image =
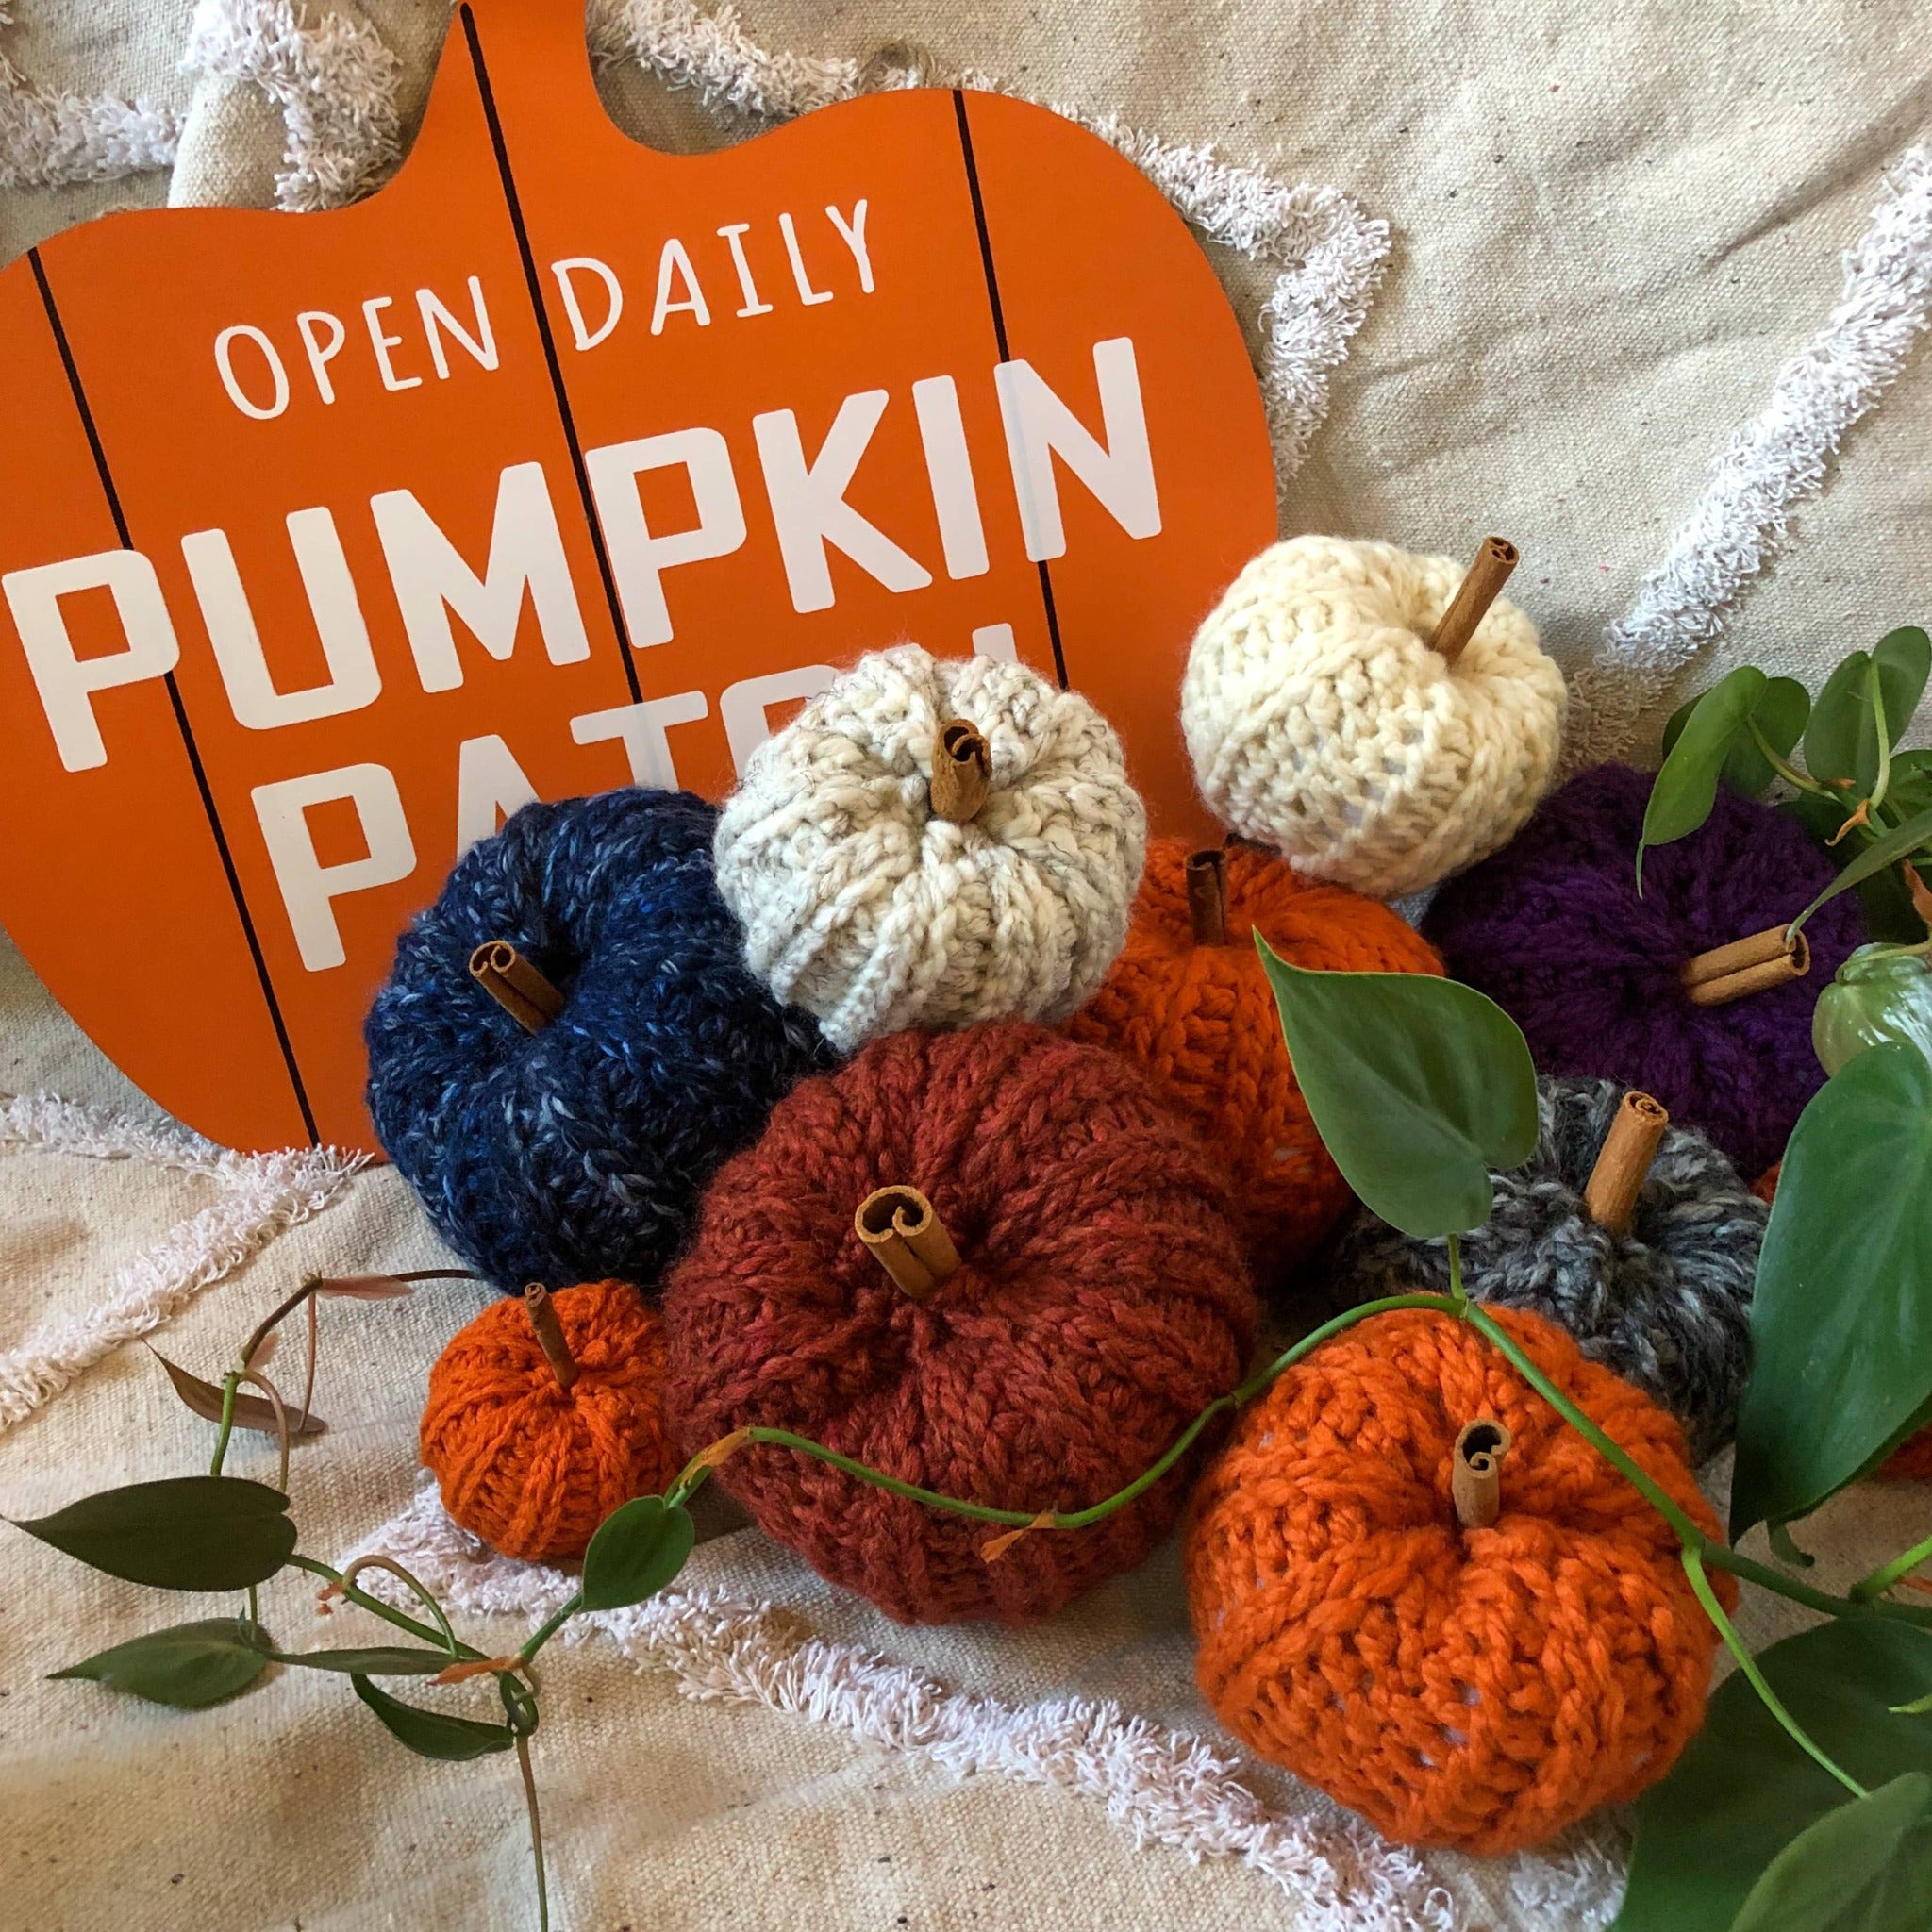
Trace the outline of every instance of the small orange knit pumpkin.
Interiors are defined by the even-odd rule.
[[[1872,1474],[1871,1479],[1885,1481],[1932,1480],[1932,1426],[1926,1426],[1907,1439]],[[1774,1203],[1782,1162],[1770,1168],[1754,1185],[1753,1191],[1768,1203]]]
[[[578,1377],[567,1391],[552,1368],[524,1302],[499,1299],[455,1336],[432,1369],[420,1435],[421,1458],[438,1478],[444,1507],[457,1523],[508,1557],[551,1562],[580,1557],[604,1518],[631,1498],[668,1488],[679,1466],[660,1412],[667,1343],[659,1318],[626,1283],[608,1281],[562,1289],[548,1298]]]
[[[1291,1066],[1274,999],[1253,940],[1257,929],[1280,956],[1299,966],[1327,970],[1443,973],[1435,950],[1391,909],[1343,888],[1305,879],[1278,858],[1246,846],[1231,846],[1223,856],[1225,943],[1197,943],[1190,908],[1186,843],[1170,838],[1151,844],[1125,948],[1094,998],[1068,1023],[1073,1038],[1119,1050],[1141,1063],[1168,1102],[1188,1120],[1229,1175],[1257,1279],[1265,1285],[1306,1259],[1345,1214],[1354,1197],[1319,1138]]]
[[[1717,1638],[1681,1571],[1675,1536],[1634,1488],[1548,1407],[1474,1328],[1426,1310],[1367,1319],[1285,1373],[1253,1407],[1199,1489],[1185,1557],[1200,1687],[1223,1721],[1257,1752],[1323,1788],[1395,1840],[1498,1856],[1541,1842],[1602,1804],[1627,1800],[1665,1774],[1702,1719]],[[1713,1536],[1718,1525],[1689,1470],[1677,1424],[1641,1392],[1594,1363],[1556,1325],[1524,1311],[1491,1311],[1543,1372]],[[1461,1529],[1452,1499],[1452,1453],[1461,1427],[1483,1417],[1500,1421],[1514,1438],[1501,1462],[1501,1512],[1490,1528]],[[1712,1573],[1721,1599],[1736,1601],[1731,1578]]]

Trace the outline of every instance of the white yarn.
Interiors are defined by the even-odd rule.
[[[24,190],[115,179],[173,165],[179,132],[169,109],[144,97],[92,96],[42,90],[0,53],[0,190]],[[0,27],[13,24],[11,8],[0,4]]]
[[[1449,558],[1414,556],[1386,544],[1306,535],[1274,545],[1250,562],[1195,636],[1182,685],[1181,720],[1200,788],[1211,809],[1237,832],[1280,849],[1299,871],[1388,899],[1421,891],[1492,852],[1519,830],[1551,780],[1561,742],[1566,699],[1563,678],[1522,609],[1498,598],[1453,666],[1424,641],[1464,577],[1464,567]]]
[[[1128,782],[1115,732],[1084,697],[1058,690],[1028,667],[990,658],[939,659],[912,644],[865,657],[758,751],[721,815],[715,844],[719,889],[745,928],[747,962],[781,1000],[807,1008],[841,1051],[904,1027],[960,1025],[1006,1015],[1052,1020],[1070,1014],[1097,986],[1122,947],[1145,851],[1145,810]],[[975,819],[958,825],[932,814],[928,794],[934,734],[954,717],[974,724],[989,742],[992,792]]]
[[[369,192],[393,168],[401,154],[398,93],[402,67],[393,54],[367,24],[329,8],[311,25],[291,0],[199,0],[182,65],[188,70],[257,85],[283,111],[289,168],[276,175],[277,205],[285,212],[311,212],[341,207]]]

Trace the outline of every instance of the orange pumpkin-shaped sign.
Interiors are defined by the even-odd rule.
[[[1188,636],[1244,558],[1274,535],[1274,491],[1262,404],[1234,318],[1204,258],[1159,193],[1100,140],[1044,110],[987,93],[923,90],[859,98],[723,153],[679,158],[639,148],[607,122],[589,77],[580,0],[474,0],[458,7],[418,145],[396,182],[362,206],[302,220],[217,209],[117,216],[59,236],[0,276],[0,921],[82,1026],[156,1100],[220,1141],[253,1147],[318,1138],[369,1146],[359,1024],[402,924],[433,894],[461,847],[523,801],[644,781],[720,793],[768,729],[858,651],[910,637],[941,653],[1011,653],[1089,693],[1120,727],[1158,825],[1186,831],[1195,816],[1173,711]]]

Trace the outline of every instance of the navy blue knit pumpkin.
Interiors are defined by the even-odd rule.
[[[370,1110],[384,1146],[450,1246],[503,1289],[618,1277],[649,1289],[679,1247],[711,1173],[761,1131],[771,1108],[800,1078],[835,1059],[808,1014],[777,1005],[742,965],[741,929],[716,891],[711,853],[716,808],[690,793],[625,790],[584,799],[525,807],[459,860],[438,899],[400,939],[394,966],[367,1020]],[[495,939],[508,941],[566,996],[561,1013],[530,1034],[470,976],[472,950]]]

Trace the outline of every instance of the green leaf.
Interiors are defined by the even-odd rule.
[[[1794,678],[1775,677],[1769,680],[1725,761],[1723,772],[1724,781],[1743,796],[1757,798],[1768,791],[1779,775],[1753,737],[1753,726],[1781,759],[1789,760],[1806,727],[1811,704],[1805,687]]]
[[[1865,651],[1855,651],[1833,671],[1813,705],[1804,741],[1807,769],[1814,779],[1826,783],[1857,780],[1861,720],[1870,723],[1870,707],[1866,697],[1866,681],[1872,659]]]
[[[667,1586],[681,1571],[694,1547],[695,1534],[691,1517],[682,1505],[667,1507],[663,1497],[653,1495],[633,1499],[608,1517],[595,1532],[583,1559],[580,1608],[586,1611],[614,1609],[641,1602]]]
[[[1911,1771],[1863,1797],[1824,1815],[1781,1852],[1757,1881],[1733,1924],[1731,1932],[1924,1932],[1932,1919],[1932,1775]]]
[[[400,1742],[419,1756],[448,1762],[465,1761],[514,1748],[515,1736],[508,1726],[448,1715],[401,1702],[375,1687],[365,1675],[352,1675],[354,1691]]]
[[[222,1618],[194,1622],[146,1634],[49,1674],[50,1680],[88,1679],[145,1701],[182,1709],[200,1709],[231,1698],[253,1684],[270,1661],[265,1634],[246,1618]]]
[[[1889,632],[1873,651],[1867,702],[1861,706],[1856,777],[1859,792],[1869,794],[1877,782],[1879,768],[1878,714],[1869,699],[1869,691],[1874,683],[1883,713],[1887,747],[1896,744],[1909,723],[1924,691],[1932,661],[1932,641],[1923,629],[1910,625]]]
[[[1291,1059],[1318,1132],[1348,1183],[1374,1214],[1418,1240],[1481,1226],[1493,1205],[1490,1170],[1518,1167],[1535,1151],[1538,1128],[1536,1074],[1524,1036],[1501,1008],[1470,987],[1426,974],[1307,971],[1279,958],[1257,933],[1257,944],[1276,997]]]
[[[395,1646],[377,1646],[366,1648],[339,1648],[292,1653],[273,1652],[271,1660],[280,1664],[372,1676],[431,1675],[449,1666],[453,1660],[448,1651]]]
[[[1932,963],[1923,955],[1867,944],[1855,950],[1819,997],[1813,1010],[1812,1038],[1814,1051],[1827,1074],[1835,1074],[1862,1050],[1890,1040],[1912,1047],[1932,1061]]]
[[[89,1496],[46,1518],[17,1523],[19,1528],[105,1573],[142,1585],[189,1591],[226,1591],[262,1582],[278,1571],[294,1548],[297,1529],[287,1514],[288,1497],[265,1485],[242,1478],[199,1475],[136,1484]]]
[[[1932,1063],[1907,1045],[1881,1042],[1857,1055],[1811,1099],[1792,1133],[1761,1248],[1751,1311],[1753,1365],[1740,1407],[1731,1511],[1733,1541],[1759,1521],[1790,1521],[1815,1508],[1904,1439],[1932,1398]]]
[[[1731,1676],[1712,1694],[1705,1724],[1667,1776],[1640,1800],[1628,1890],[1614,1932],[1712,1932],[1730,1925],[1754,1885],[1778,1853],[1821,1817],[1850,1803],[1843,1787],[1801,1751],[1740,1674]],[[1932,1633],[1879,1618],[1828,1622],[1762,1651],[1757,1662],[1774,1692],[1823,1750],[1870,1788],[1911,1773],[1932,1774],[1932,1724],[1893,1715],[1890,1707],[1932,1687]]]
[[[1856,886],[1894,865],[1932,839],[1932,808],[1914,815],[1899,826],[1872,841],[1790,924],[1790,931],[1796,932],[1821,908],[1845,891]]]
[[[1705,824],[1713,807],[1719,777],[1769,682],[1762,670],[1740,665],[1696,701],[1656,777],[1647,805],[1636,859],[1638,886],[1641,892],[1643,854],[1649,848],[1686,837]]]

